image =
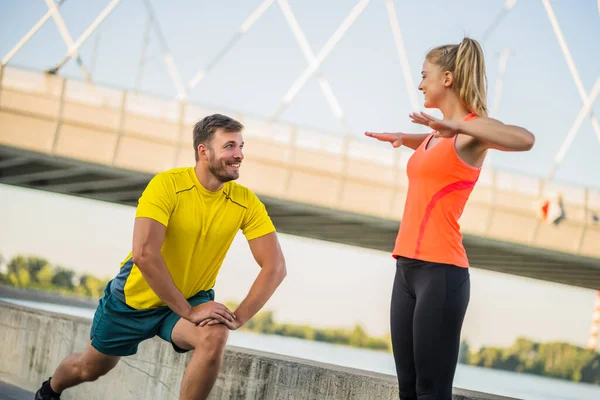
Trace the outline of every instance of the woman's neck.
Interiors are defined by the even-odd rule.
[[[459,121],[464,119],[470,112],[462,105],[462,101],[454,94],[447,97],[446,101],[441,104],[439,108],[443,115],[443,120],[448,120]]]

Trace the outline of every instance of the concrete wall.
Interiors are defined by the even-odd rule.
[[[344,400],[361,399],[398,399],[398,390],[394,376],[372,373],[229,346],[221,372],[211,395],[210,400],[233,399],[255,400],[286,399]],[[87,345],[91,320],[49,313],[0,302],[0,380],[33,391],[37,390],[41,382],[48,378],[62,359],[73,352],[82,350]],[[135,356],[123,358],[116,368],[98,381],[84,384],[66,391],[61,397],[65,399],[178,399],[180,380],[191,353],[184,355],[176,354],[168,343],[156,338],[141,343]],[[501,400],[507,398],[455,389],[454,400],[473,399]]]

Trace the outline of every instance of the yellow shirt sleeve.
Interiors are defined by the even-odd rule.
[[[270,218],[264,205],[253,192],[249,190],[248,209],[243,221],[242,227],[242,231],[248,241],[275,231],[275,228]]]
[[[136,218],[151,218],[168,227],[168,223],[176,203],[176,199],[174,183],[169,174],[161,173],[152,178],[142,194],[138,202],[138,206],[136,212]]]

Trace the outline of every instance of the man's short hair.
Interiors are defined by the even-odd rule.
[[[227,116],[220,114],[214,114],[205,117],[196,123],[193,129],[193,143],[196,162],[199,158],[197,147],[198,148],[199,144],[203,144],[209,147],[217,129],[222,129],[227,132],[239,132],[243,130],[244,126],[236,120]]]

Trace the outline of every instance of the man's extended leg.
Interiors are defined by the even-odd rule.
[[[76,353],[72,354],[66,358],[60,363],[51,379],[51,386],[54,391],[59,393],[70,387],[77,385],[83,382],[94,381],[107,373],[117,365],[120,357],[104,355],[89,344],[82,353]]]
[[[84,382],[94,381],[107,373],[116,366],[120,358],[116,356],[108,356],[100,353],[89,344],[82,353],[75,353],[70,355],[61,362],[52,376],[49,382],[45,382],[36,395],[36,399],[50,399],[54,398],[52,392],[59,394],[66,389],[77,385]]]
[[[184,374],[181,384],[180,396],[180,400],[198,400],[207,398],[217,378],[223,358],[225,346],[228,338],[229,330],[225,325],[217,324],[219,325],[200,327],[184,319],[180,319],[173,329],[171,339],[174,345],[184,350],[193,350],[193,354]]]

